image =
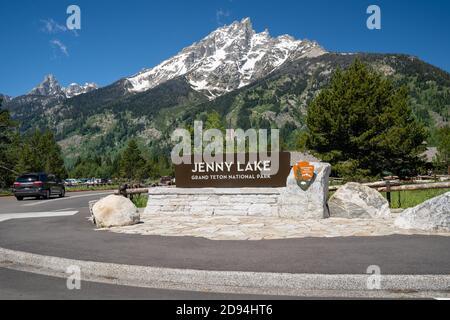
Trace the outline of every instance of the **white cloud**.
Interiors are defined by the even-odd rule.
[[[55,40],[51,40],[50,43],[52,46],[53,47],[59,49],[64,55],[68,57],[69,55],[68,51],[67,46],[63,44],[60,40],[54,39]]]
[[[225,18],[230,17],[231,14],[230,11],[222,9],[218,9],[217,11],[216,9],[216,20],[217,24],[221,26],[225,24],[223,20]]]
[[[44,32],[50,34],[55,34],[60,32],[64,32],[68,31],[67,27],[58,23],[52,19],[49,19],[45,20],[41,20],[41,22],[43,25],[41,29]]]

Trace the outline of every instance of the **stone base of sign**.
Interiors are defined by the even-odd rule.
[[[323,219],[329,217],[327,205],[329,175],[331,170],[331,165],[322,163],[312,163],[316,169],[317,175],[315,181],[307,191],[303,191],[297,184],[293,170],[288,179],[286,188],[207,188],[192,189],[188,188],[150,188],[148,205],[145,212],[146,215],[206,216],[235,216],[278,217],[304,219]]]
[[[224,216],[228,215],[235,216],[279,216],[278,207],[278,200],[280,193],[278,189],[253,188],[231,189],[219,189],[217,188],[205,189],[158,188],[150,189],[148,204],[145,214],[161,215],[160,214],[183,216]]]
[[[361,237],[370,237],[396,235],[429,235],[450,237],[450,232],[431,232],[416,230],[407,230],[394,227],[394,218],[384,219],[345,219],[339,218],[319,219],[308,219],[304,220],[272,217],[208,217],[161,215],[149,215],[143,214],[141,218],[142,223],[134,226],[106,229],[112,232],[126,234],[150,236],[179,237],[196,237],[223,241],[268,240],[310,238]]]

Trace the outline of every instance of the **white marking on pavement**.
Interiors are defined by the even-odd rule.
[[[68,211],[60,212],[62,211],[58,212],[45,212],[23,213],[15,213],[1,214],[0,217],[0,222],[3,222],[9,220],[17,219],[36,218],[55,217],[72,216],[78,213],[80,211]]]
[[[35,202],[23,205],[23,207],[28,207],[42,205],[47,204],[53,202],[67,200],[79,198],[88,197],[93,197],[97,196],[113,194],[112,192],[107,192],[109,193],[103,193],[89,194],[73,196],[55,199],[48,200]]]

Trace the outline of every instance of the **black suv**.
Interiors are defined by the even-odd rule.
[[[43,173],[29,173],[31,174],[26,174],[19,177],[14,184],[13,189],[14,196],[20,201],[27,197],[31,197],[49,199],[53,195],[57,195],[60,197],[65,197],[65,191],[64,182],[60,179],[54,175]]]

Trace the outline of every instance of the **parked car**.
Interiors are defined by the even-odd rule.
[[[161,177],[159,184],[159,186],[171,186],[175,185],[175,181],[174,177],[166,176],[165,177]]]
[[[79,185],[81,183],[78,180],[74,179],[69,179],[65,180],[65,185],[70,187]]]
[[[65,190],[64,181],[55,176],[55,175],[43,173],[30,173],[21,176],[17,178],[14,184],[13,189],[13,193],[16,198],[20,201],[27,197],[33,197],[38,199],[42,198],[47,199],[54,195],[58,195],[60,197],[65,197]]]

